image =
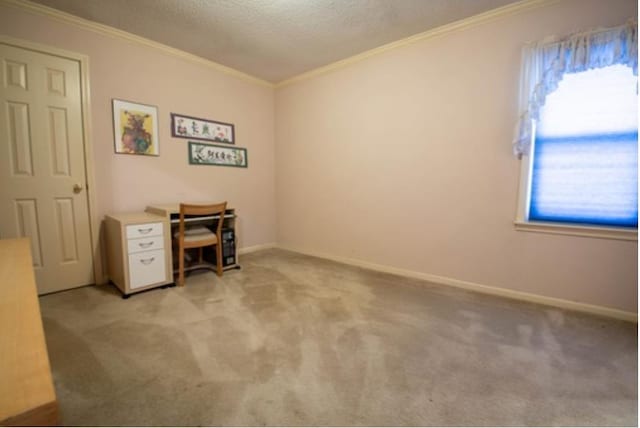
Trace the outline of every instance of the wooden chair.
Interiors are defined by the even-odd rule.
[[[191,269],[206,268],[211,269],[212,265],[203,261],[203,247],[210,246],[216,247],[216,274],[221,277],[223,273],[222,266],[222,244],[221,233],[227,202],[209,205],[180,204],[179,230],[174,234],[178,245],[179,261],[178,286],[184,286],[185,256],[185,249],[194,248],[199,248],[199,263]],[[185,216],[214,216],[216,215],[220,216],[216,226],[215,233],[207,227],[201,224],[195,225],[190,227],[185,225]]]

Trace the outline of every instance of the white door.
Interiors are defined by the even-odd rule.
[[[78,61],[11,46],[0,42],[0,238],[30,237],[34,268],[39,294],[87,285],[94,282],[85,168],[81,94],[80,65]]]

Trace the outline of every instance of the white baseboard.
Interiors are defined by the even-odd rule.
[[[261,244],[247,247],[245,247],[238,249],[238,254],[240,255],[247,254],[261,250],[275,248],[277,244],[273,243],[269,243],[265,244]]]
[[[495,287],[457,279],[396,268],[349,258],[334,256],[301,249],[285,245],[278,244],[274,247],[285,250],[365,268],[381,272],[394,274],[406,277],[420,279],[439,284],[457,287],[467,290],[519,300],[598,315],[637,323],[638,319],[637,313],[630,312],[617,309],[594,305],[518,291]]]

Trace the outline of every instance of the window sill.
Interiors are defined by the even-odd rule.
[[[585,226],[579,225],[570,225],[559,223],[550,223],[534,222],[514,221],[515,229],[519,231],[545,233],[577,236],[606,239],[637,241],[638,235],[637,229],[630,229],[610,227]]]

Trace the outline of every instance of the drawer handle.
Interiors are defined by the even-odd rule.
[[[155,257],[152,257],[148,259],[140,259],[140,262],[145,265],[149,265],[151,263],[155,260]]]
[[[147,234],[151,232],[153,229],[151,226],[150,228],[142,229],[137,229],[139,233],[143,234]]]
[[[147,248],[153,245],[154,243],[154,241],[149,241],[151,242],[143,243],[138,243],[138,245],[142,248]]]

